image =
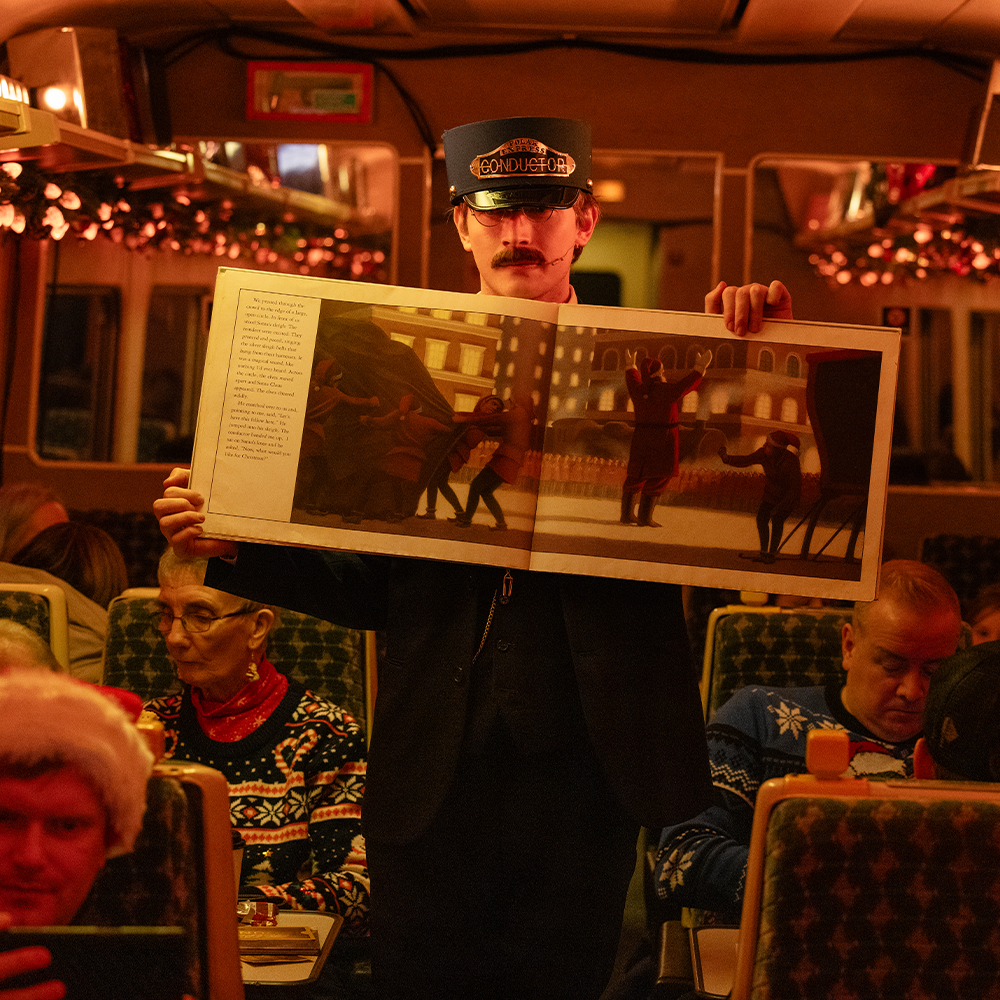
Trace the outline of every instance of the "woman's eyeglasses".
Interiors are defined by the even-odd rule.
[[[515,208],[503,209],[478,209],[470,206],[469,211],[482,226],[493,227],[506,220],[513,219],[518,213],[523,213],[529,221],[539,223],[547,221],[558,208],[551,206],[519,206]]]
[[[249,610],[242,610],[218,616],[214,616],[204,612],[187,612],[180,615],[175,615],[164,608],[163,610],[151,612],[150,618],[153,624],[164,636],[172,630],[174,621],[179,619],[183,630],[189,633],[201,633],[207,631],[215,621],[250,614]]]

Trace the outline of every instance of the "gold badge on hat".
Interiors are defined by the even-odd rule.
[[[533,176],[544,177],[569,177],[577,167],[571,155],[553,149],[536,139],[520,138],[510,140],[491,152],[476,156],[470,165],[470,172],[479,179]]]

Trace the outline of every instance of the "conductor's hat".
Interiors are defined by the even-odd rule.
[[[571,207],[580,191],[591,192],[591,131],[587,122],[572,119],[521,117],[476,122],[445,131],[443,137],[451,203],[456,205],[463,200],[472,207],[486,210],[530,206]]]

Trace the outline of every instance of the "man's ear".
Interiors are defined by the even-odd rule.
[[[593,236],[598,219],[598,210],[592,205],[586,205],[583,210],[578,213],[576,245],[582,247],[586,245]]]
[[[464,249],[468,252],[472,252],[472,246],[469,238],[468,227],[468,209],[464,203],[460,203],[453,208],[453,220],[457,230]]]
[[[855,636],[853,626],[851,622],[845,622],[842,629],[842,651],[843,665],[845,670],[849,670],[849,663],[855,644]]]

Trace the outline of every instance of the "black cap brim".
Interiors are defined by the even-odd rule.
[[[463,200],[471,208],[485,210],[532,207],[545,208],[568,208],[573,206],[581,192],[577,187],[548,186],[536,187],[509,188],[469,192],[455,201]]]

